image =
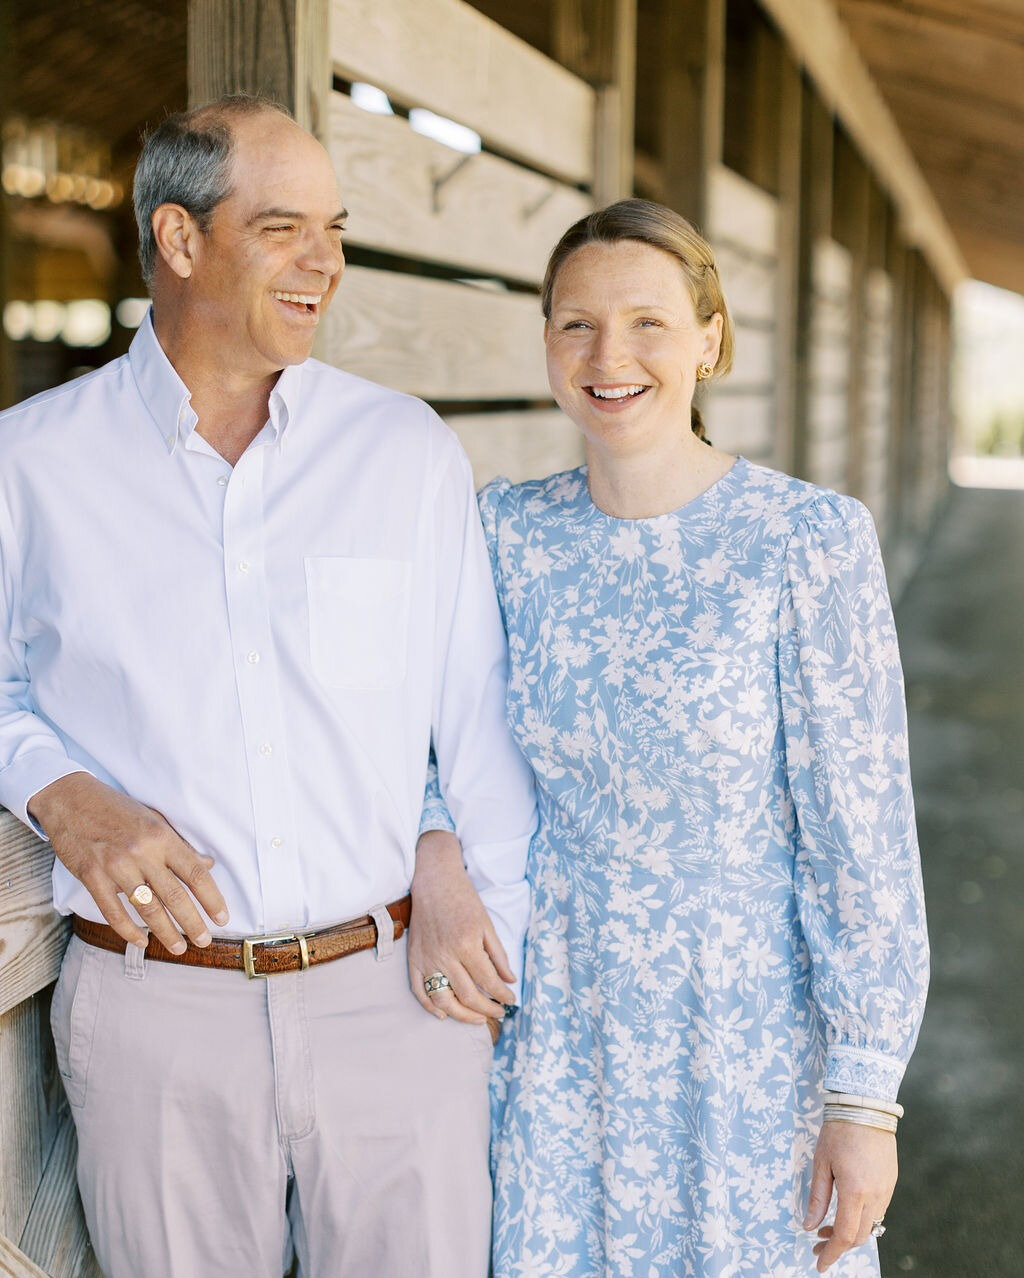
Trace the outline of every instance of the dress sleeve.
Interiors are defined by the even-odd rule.
[[[455,833],[455,825],[441,794],[435,753],[431,747],[428,760],[424,798],[418,833],[422,834],[429,831],[442,830]]]
[[[813,995],[825,1024],[827,1044],[825,1088],[893,1100],[918,1034],[927,989],[928,945],[910,778],[905,703],[897,640],[876,536],[869,513],[854,500],[831,495],[820,497],[793,534],[788,550],[780,620],[779,661],[788,776],[796,826],[796,896],[812,967]]]

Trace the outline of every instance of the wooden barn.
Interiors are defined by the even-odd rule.
[[[266,91],[286,103],[330,148],[350,214],[345,279],[318,341],[321,358],[431,401],[461,436],[481,482],[501,471],[516,480],[577,464],[581,445],[549,396],[537,294],[547,252],[566,226],[587,210],[632,192],[665,202],[698,223],[715,246],[738,331],[736,370],[706,400],[709,434],[723,447],[861,497],[875,514],[894,584],[902,581],[940,508],[948,481],[952,291],[969,276],[1024,292],[1024,14],[1019,0],[270,0],[9,0],[0,10],[4,198],[0,202],[0,280],[5,322],[0,354],[4,404],[123,352],[141,315],[141,295],[128,193],[140,132],[170,111],[229,90]],[[49,1037],[48,1002],[68,930],[50,906],[48,850],[8,814],[0,813],[0,1275],[95,1275],[74,1183],[75,1140]]]

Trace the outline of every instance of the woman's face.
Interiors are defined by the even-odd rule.
[[[555,400],[583,432],[589,445],[627,455],[660,445],[671,436],[690,435],[690,408],[699,363],[716,364],[723,321],[717,312],[705,327],[699,324],[681,265],[671,254],[638,241],[626,240],[609,244],[593,243],[578,249],[561,267],[553,286],[551,316],[544,327],[548,373]]]

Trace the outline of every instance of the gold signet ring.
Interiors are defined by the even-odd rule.
[[[128,898],[131,903],[137,907],[147,906],[153,901],[154,895],[152,890],[148,884],[142,883],[135,888],[131,893]]]

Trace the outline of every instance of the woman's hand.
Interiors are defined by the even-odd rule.
[[[464,867],[461,846],[456,836],[445,831],[429,831],[420,836],[417,846],[416,868],[411,888],[413,902],[408,949],[408,963],[411,989],[423,1007],[443,1020],[447,1014],[458,1020],[475,1023],[491,1020],[492,1039],[504,1013],[504,1005],[514,1002],[514,993],[502,982],[515,980],[506,955],[486,910]],[[427,996],[423,981],[434,973],[444,973],[452,987]]]
[[[814,1157],[811,1188],[803,1227],[809,1231],[817,1228],[826,1214],[834,1186],[837,1196],[835,1224],[818,1229],[819,1242],[813,1252],[818,1256],[817,1271],[822,1274],[849,1249],[864,1244],[870,1236],[873,1222],[882,1221],[897,1181],[897,1157],[895,1136],[886,1131],[858,1124],[830,1120],[822,1125]]]

